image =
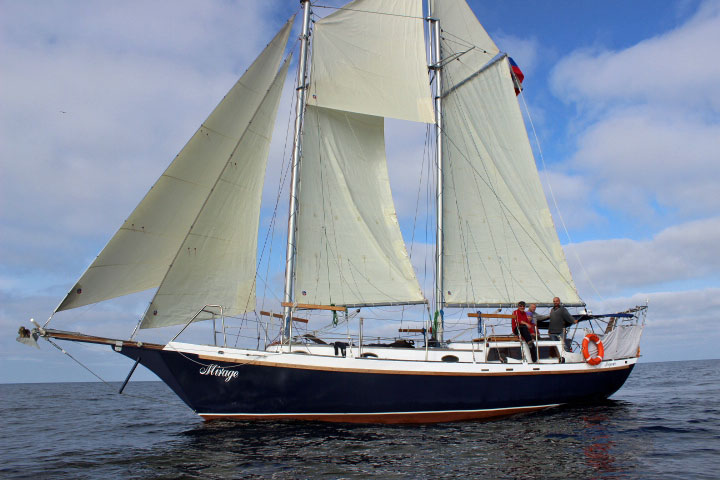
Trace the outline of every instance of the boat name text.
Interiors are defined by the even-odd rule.
[[[210,364],[199,369],[199,373],[202,375],[208,375],[212,376],[225,377],[225,382],[229,382],[229,381],[238,377],[238,371],[234,370],[230,370],[220,367],[215,364]]]

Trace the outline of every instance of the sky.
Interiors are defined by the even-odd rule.
[[[720,45],[720,1],[572,1],[484,0],[469,3],[498,46],[514,58],[526,75],[521,98],[541,178],[578,291],[594,312],[617,311],[648,302],[649,311],[642,341],[643,361],[719,358],[720,254],[720,63],[713,60]],[[89,381],[95,378],[44,341],[38,351],[14,342],[19,325],[29,326],[29,317],[44,321],[204,119],[280,27],[298,8],[298,1],[113,2],[55,1],[24,2],[0,0],[0,193],[0,359],[0,382]],[[413,230],[419,193],[425,188],[422,161],[426,126],[389,120],[386,135],[391,182],[399,219],[419,277],[424,278],[423,252],[432,250],[423,228]],[[151,298],[147,292],[57,315],[50,326],[126,339]],[[289,155],[288,131],[293,75],[289,74],[273,137],[261,219],[261,239],[270,224],[284,159]],[[66,349],[108,380],[122,380],[132,364],[106,347],[67,344]],[[267,296],[282,292],[282,264],[271,262]],[[272,249],[282,251],[287,206],[282,199]],[[298,28],[296,21],[288,49],[296,49]],[[154,379],[145,370],[133,378]],[[319,17],[329,12],[316,7]]]

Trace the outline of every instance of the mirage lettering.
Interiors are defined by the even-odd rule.
[[[231,370],[220,367],[216,364],[212,364],[200,368],[198,372],[202,375],[207,375],[221,377],[225,377],[225,382],[229,382],[229,381],[238,377],[238,372],[235,370]]]

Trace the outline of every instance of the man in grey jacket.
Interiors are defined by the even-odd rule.
[[[564,345],[566,345],[564,330],[567,326],[577,323],[577,322],[568,311],[561,303],[559,297],[555,297],[553,300],[553,306],[550,312],[550,318],[548,332],[551,339],[556,340],[562,340]]]

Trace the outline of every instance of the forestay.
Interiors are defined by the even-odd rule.
[[[363,305],[420,302],[424,301],[403,241],[392,200],[386,163],[383,118],[316,107],[307,105],[305,120],[299,199],[296,281],[296,299],[303,303],[347,305]]]
[[[290,61],[288,57],[235,149],[192,226],[150,305],[141,324],[141,329],[185,323],[206,304],[223,305],[223,315],[231,316],[255,309],[255,282],[257,241],[262,190],[271,138],[282,90]],[[196,321],[209,318],[210,312],[221,313],[216,309],[209,309],[196,317]]]
[[[424,45],[422,4],[421,0],[355,0],[336,12],[316,22],[314,31],[311,93],[314,105],[346,111],[429,123],[433,123],[434,117],[427,72],[426,54]]]
[[[59,306],[58,311],[73,308],[158,286],[164,277],[215,183],[263,99],[278,70],[292,24],[292,18],[280,31],[210,115],[105,247]]]

